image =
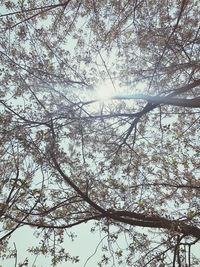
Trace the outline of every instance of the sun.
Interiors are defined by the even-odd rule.
[[[96,98],[102,101],[107,100],[108,100],[113,97],[116,93],[116,87],[110,80],[108,81],[104,81],[96,86],[96,91],[95,89]]]

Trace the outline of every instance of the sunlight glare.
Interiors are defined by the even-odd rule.
[[[110,80],[109,81],[105,81],[102,83],[97,85],[96,90],[96,95],[97,99],[99,99],[103,101],[104,100],[108,100],[113,96],[116,94],[116,86],[115,88]]]

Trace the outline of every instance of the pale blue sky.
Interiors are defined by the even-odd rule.
[[[65,262],[57,266],[60,267],[69,267],[67,266],[83,267],[87,260],[95,251],[97,246],[100,241],[104,236],[102,234],[102,238],[98,233],[94,234],[90,233],[91,222],[87,224],[83,224],[72,229],[68,232],[74,230],[78,236],[73,243],[66,235],[64,243],[61,245],[74,256],[79,255],[80,257],[80,262],[76,264],[72,264],[71,262]],[[37,245],[40,239],[33,238],[33,232],[32,228],[25,226],[15,232],[11,238],[10,241],[11,246],[14,248],[14,241],[16,246],[17,250],[18,263],[22,263],[27,256],[29,260],[28,267],[33,265],[34,259],[35,261],[35,256],[31,256],[26,251],[29,246]],[[43,267],[50,266],[50,258],[41,255],[37,257],[35,264],[38,267]],[[92,267],[97,266],[97,262],[99,258],[100,246],[99,248],[93,257],[92,256],[85,266],[86,267]],[[0,262],[3,267],[15,267],[15,258],[10,260]]]

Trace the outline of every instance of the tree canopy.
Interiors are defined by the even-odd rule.
[[[51,255],[54,266],[63,261],[79,262],[78,256],[69,255],[62,245],[66,230],[90,221],[92,225],[91,232],[100,231],[106,235],[106,243],[102,248],[102,258],[97,266],[199,266],[200,260],[193,255],[193,246],[200,241],[200,148],[199,144],[200,96],[200,24],[199,19],[200,9],[199,0],[103,0],[99,1],[89,0],[41,0],[9,0],[0,2],[0,140],[1,144],[0,149],[0,215],[1,219],[0,252],[1,257],[12,257],[17,252],[9,245],[9,239],[17,229],[29,225],[41,239],[40,245],[28,249],[33,254]],[[114,94],[107,100],[98,99],[99,84],[105,87],[105,91],[112,87]],[[121,235],[125,236],[126,246],[117,241]]]

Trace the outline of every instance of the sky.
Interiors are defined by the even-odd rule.
[[[62,245],[72,256],[79,256],[80,260],[77,264],[73,264],[70,262],[64,262],[60,264],[56,265],[56,267],[72,267],[70,266],[79,267],[92,267],[96,266],[101,254],[101,247],[105,244],[106,240],[105,234],[100,235],[100,233],[91,233],[90,230],[92,224],[91,222],[84,224],[75,227],[71,230],[77,234],[77,238],[72,242],[65,234],[65,239]],[[0,261],[0,267],[18,267],[18,263],[23,263],[27,257],[29,261],[28,267],[44,267],[51,266],[51,262],[50,258],[41,255],[37,257],[31,256],[27,252],[27,248],[38,244],[39,240],[33,236],[33,231],[29,226],[24,226],[16,231],[12,236],[10,240],[10,244],[14,249],[14,242],[17,250],[17,265],[15,265],[16,261],[15,258],[7,260]],[[198,243],[197,245],[192,247],[192,252],[198,259],[200,250]],[[120,245],[126,245],[124,240],[119,240]],[[141,232],[146,232],[146,229],[141,229]],[[116,262],[116,267],[119,266]],[[126,265],[119,265],[124,266]]]
[[[60,267],[74,266],[77,267],[92,267],[97,266],[97,261],[99,257],[100,245],[96,252],[96,249],[99,243],[104,236],[100,236],[98,233],[94,234],[90,233],[91,223],[83,224],[81,226],[77,226],[72,229],[77,235],[77,238],[72,242],[66,235],[64,242],[62,246],[74,256],[80,256],[80,263],[72,264],[71,262],[63,263],[56,266]],[[24,226],[16,231],[12,236],[10,240],[10,244],[14,249],[14,242],[17,249],[17,264],[22,263],[28,256],[29,262],[28,267],[33,267],[34,261],[36,267],[45,267],[50,266],[51,262],[49,258],[42,256],[34,257],[36,256],[31,256],[26,251],[28,247],[35,245],[39,242],[39,239],[34,238],[33,234],[33,230],[28,226]],[[11,259],[0,262],[3,267],[15,267],[15,258]]]

